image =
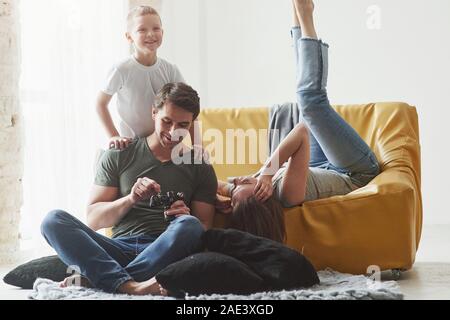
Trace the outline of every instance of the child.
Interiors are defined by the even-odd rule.
[[[152,118],[152,109],[155,97],[158,92],[165,84],[173,82],[184,82],[183,77],[176,66],[157,56],[157,50],[161,46],[163,38],[162,22],[157,11],[150,6],[138,6],[130,11],[127,20],[127,27],[126,38],[132,45],[134,49],[134,54],[113,67],[98,97],[96,107],[98,113],[109,138],[109,148],[124,149],[135,137],[146,137],[154,132],[154,122]],[[118,112],[121,119],[119,130],[115,126],[108,110],[108,106],[114,94],[117,94],[117,102]],[[193,129],[190,137],[193,141]]]

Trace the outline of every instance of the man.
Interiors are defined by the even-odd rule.
[[[160,294],[160,288],[154,277],[157,273],[168,265],[200,250],[202,232],[212,226],[217,186],[217,179],[212,166],[194,158],[193,153],[189,149],[191,161],[180,163],[173,158],[181,156],[186,160],[186,151],[181,142],[200,112],[199,99],[197,92],[184,83],[172,83],[164,86],[158,94],[152,114],[155,125],[155,132],[148,137],[136,140],[124,150],[107,150],[100,160],[87,211],[88,227],[69,214],[60,210],[50,212],[44,220],[41,227],[42,233],[49,244],[55,249],[62,261],[71,266],[78,266],[80,272],[93,286],[108,291],[135,295]],[[165,213],[162,207],[150,208],[149,198],[153,195],[170,191],[183,192],[185,201],[177,201]],[[112,240],[95,232],[100,229],[114,227]],[[165,216],[175,218],[170,222],[166,221]],[[61,284],[67,285],[69,278]]]

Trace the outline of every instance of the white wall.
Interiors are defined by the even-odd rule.
[[[450,116],[450,0],[416,0],[316,0],[316,21],[320,36],[330,44],[330,63],[329,94],[332,102],[337,104],[362,103],[381,101],[404,101],[418,108],[421,130],[424,218],[425,224],[450,223],[450,216],[447,201],[449,191],[450,173],[445,161],[450,158],[447,121]],[[232,106],[259,106],[294,100],[294,65],[289,33],[291,22],[291,4],[289,0],[163,0],[162,12],[166,30],[166,41],[161,55],[176,63],[180,67],[186,78],[201,94],[203,107]],[[370,29],[367,24],[372,16],[366,12],[373,4],[381,10],[380,29]]]

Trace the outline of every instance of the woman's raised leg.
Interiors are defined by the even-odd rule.
[[[331,169],[348,174],[356,185],[363,186],[379,173],[379,165],[374,153],[353,128],[332,108],[328,99],[326,90],[328,71],[328,45],[317,39],[313,17],[314,5],[312,0],[293,0],[295,11],[303,33],[303,38],[301,32],[293,30],[297,61],[297,97],[302,116],[311,133],[316,139],[328,161]]]

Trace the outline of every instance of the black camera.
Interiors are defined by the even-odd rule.
[[[164,207],[165,211],[169,209],[173,204],[174,203],[178,201],[184,201],[184,193],[180,192],[169,191],[164,194],[165,193],[160,193],[151,197],[150,200],[150,208],[159,207]],[[165,219],[168,223],[175,219],[175,216],[169,216],[165,214],[164,215]]]

